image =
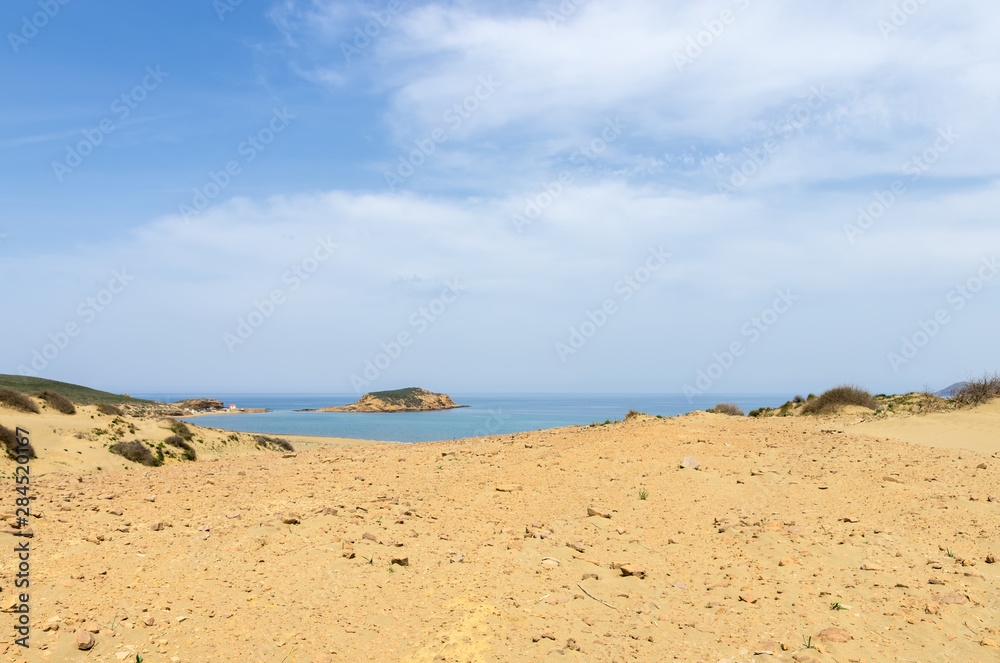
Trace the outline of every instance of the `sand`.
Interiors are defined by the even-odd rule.
[[[905,417],[896,417],[853,425],[847,428],[852,432],[880,437],[884,436],[920,445],[953,449],[967,449],[989,454],[1000,453],[1000,400],[956,413],[952,412],[931,413],[926,415]]]
[[[218,449],[225,434],[198,429],[200,461],[126,470],[109,462],[99,445],[71,434],[92,424],[88,416],[0,414],[3,425],[27,424],[42,455],[65,447],[59,460],[35,460],[31,612],[33,619],[30,656],[14,647],[8,626],[0,647],[0,660],[15,661],[144,661],[721,661],[1000,661],[998,570],[986,557],[1000,553],[1000,462],[988,449],[959,449],[969,432],[989,425],[992,408],[920,417],[937,428],[938,447],[904,441],[887,428],[872,433],[853,429],[857,416],[745,419],[702,413],[667,419],[640,417],[621,423],[452,442],[359,445],[313,438],[292,456],[273,451]],[[11,596],[15,559],[2,556],[2,596]],[[79,630],[96,631],[93,650],[76,649]],[[909,431],[920,423],[899,416],[899,430]],[[700,469],[681,469],[685,457],[696,459]],[[22,539],[2,533],[10,546]]]

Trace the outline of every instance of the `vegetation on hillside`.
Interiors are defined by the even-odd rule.
[[[9,458],[16,460],[19,454],[25,455],[30,459],[37,457],[34,449],[30,444],[23,446],[20,445],[17,439],[16,431],[12,430],[0,425],[0,443]]]
[[[125,404],[150,404],[154,402],[110,393],[74,384],[27,376],[0,374],[0,387],[31,393],[36,393],[42,391],[49,391],[59,394],[75,403],[83,405],[90,405],[98,403]]]
[[[802,409],[802,414],[829,414],[844,406],[853,405],[863,407],[874,411],[879,409],[880,402],[867,391],[854,385],[841,385],[825,392],[818,397],[807,402]]]
[[[960,405],[975,406],[985,403],[1000,396],[1000,373],[995,373],[991,375],[987,373],[983,377],[965,382],[956,392],[954,398]]]
[[[76,414],[76,408],[70,400],[64,396],[54,391],[45,390],[37,394],[37,397],[45,402],[56,410],[64,414],[71,415]]]
[[[40,412],[39,406],[27,395],[16,390],[8,388],[0,388],[0,405],[24,412],[36,414]]]

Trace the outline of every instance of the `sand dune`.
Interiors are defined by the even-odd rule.
[[[952,449],[967,449],[989,454],[1000,453],[1000,400],[974,408],[905,417],[894,417],[848,426],[849,431],[879,437],[886,437],[914,444]]]
[[[996,459],[982,452],[916,445],[846,429],[856,417],[746,419],[700,413],[668,419],[638,417],[623,423],[454,442],[336,447],[321,440],[291,456],[245,450],[205,462],[174,462],[160,468],[83,470],[101,452],[93,448],[72,470],[36,461],[49,472],[36,478],[32,546],[32,655],[20,654],[7,630],[0,648],[2,660],[63,661],[189,661],[768,661],[998,661],[998,574],[986,560],[1000,551],[1000,509]],[[33,436],[44,452],[78,441],[68,418],[35,418]],[[220,444],[215,432],[198,430],[201,457]],[[5,555],[0,583],[9,596],[15,561]],[[80,630],[95,631],[92,651],[78,651],[75,637]],[[681,469],[684,457],[697,459],[700,469]],[[0,411],[0,423],[24,417]],[[955,422],[980,420],[955,412]]]

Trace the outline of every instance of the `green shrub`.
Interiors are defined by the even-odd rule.
[[[273,446],[290,452],[294,451],[294,448],[290,442],[282,438],[273,437],[261,435],[254,435],[255,440],[259,446],[264,447]]]
[[[103,403],[99,403],[96,407],[99,413],[106,415],[115,416],[124,416],[124,413],[122,409],[116,406],[109,404]]]
[[[38,457],[30,444],[22,446],[18,442],[16,432],[0,425],[0,442],[3,446],[6,453],[12,460],[16,460],[19,454],[24,455],[31,459]]]
[[[138,441],[132,441],[128,442],[119,442],[109,447],[109,451],[122,456],[128,460],[140,463],[147,466],[156,467],[162,465],[162,460],[157,458],[147,446]]]
[[[164,443],[184,450],[184,458],[191,461],[196,461],[196,452],[193,446],[177,434],[164,439]]]
[[[71,415],[76,414],[76,409],[73,403],[67,398],[56,392],[46,390],[37,394],[37,397],[44,401],[58,411],[64,414]]]
[[[7,388],[0,388],[0,405],[24,412],[29,413],[40,413],[40,409],[37,404],[31,398],[25,394],[15,390]]]
[[[194,435],[193,433],[186,423],[176,420],[170,420],[169,429],[185,440],[190,441]]]
[[[713,409],[714,413],[741,417],[745,416],[744,411],[737,405],[729,403],[723,403],[721,404],[717,404]]]
[[[968,381],[955,393],[954,397],[957,402],[963,405],[967,405],[976,406],[987,402],[1000,395],[1000,374],[995,373],[992,375],[986,374],[981,378]]]
[[[803,414],[822,414],[831,413],[841,406],[854,405],[863,407],[873,410],[878,410],[880,403],[869,392],[859,387],[851,385],[841,385],[825,392],[817,398],[808,401],[803,409]]]

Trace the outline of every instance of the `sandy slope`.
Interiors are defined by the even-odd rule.
[[[850,431],[869,435],[890,437],[908,442],[927,446],[974,450],[990,454],[1000,452],[1000,400],[986,405],[957,412],[945,412],[901,418],[897,417],[848,426]]]
[[[843,432],[852,417],[739,419],[696,413],[671,419],[646,418],[594,428],[572,428],[468,441],[305,450],[287,459],[273,452],[149,468],[36,476],[32,575],[35,648],[28,659],[13,647],[5,626],[0,660],[119,661],[141,652],[146,661],[658,661],[663,660],[998,661],[998,568],[984,560],[1000,551],[1000,502],[999,461],[988,453],[907,444],[893,439]],[[98,631],[93,651],[77,651],[74,634],[83,627]],[[9,554],[2,558],[2,591],[9,596],[14,562]],[[822,631],[842,628],[847,642],[823,641]],[[686,455],[701,461],[699,470],[678,467]],[[955,427],[964,430],[968,413],[951,413]],[[298,524],[281,523],[280,514],[298,515]],[[621,563],[637,574],[624,578]]]

